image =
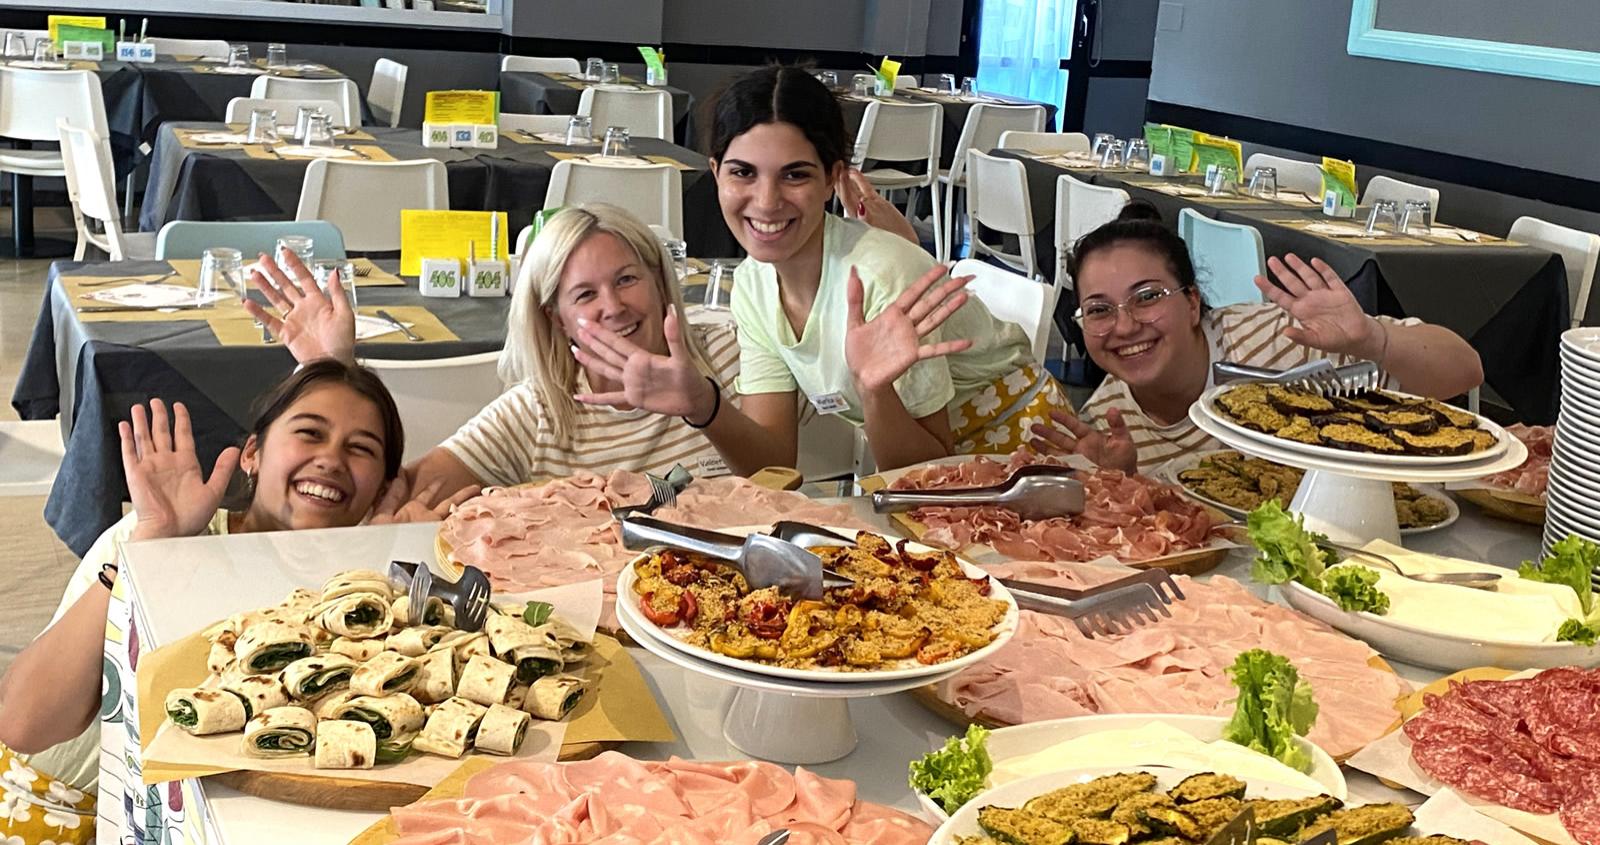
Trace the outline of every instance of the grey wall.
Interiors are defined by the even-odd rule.
[[[1167,0],[1161,5],[1181,10],[1181,29],[1164,29],[1169,11],[1157,31],[1150,99],[1372,139],[1587,179],[1600,179],[1600,162],[1593,154],[1592,139],[1600,134],[1600,89],[1590,86],[1350,56],[1345,51],[1351,0]]]
[[[1519,0],[1509,3],[1504,0],[1379,0],[1375,17],[1376,26],[1380,29],[1587,51],[1600,50],[1600,20],[1594,0]]]
[[[578,3],[567,0],[504,0],[502,14],[508,19],[504,31],[510,35],[639,44],[655,44],[662,42],[663,0],[584,0]]]
[[[408,66],[408,76],[401,121],[403,126],[420,127],[424,110],[425,93],[429,90],[493,90],[498,88],[499,54],[388,48],[289,44],[290,59],[321,62],[342,72],[355,81],[365,96],[369,86],[374,64],[378,58],[388,58]],[[253,55],[264,55],[265,44],[252,45]]]

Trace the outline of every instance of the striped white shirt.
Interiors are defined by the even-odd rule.
[[[505,392],[442,444],[486,484],[508,486],[547,477],[566,477],[582,470],[602,475],[618,469],[664,475],[679,463],[699,477],[727,474],[726,467],[709,439],[680,419],[639,410],[619,410],[602,406],[579,405],[573,429],[559,440],[552,431],[545,409],[530,384],[522,383]],[[690,330],[698,333],[726,402],[734,401],[733,383],[739,371],[739,346],[733,323],[690,325]]]
[[[1236,305],[1212,310],[1202,317],[1201,325],[1208,342],[1210,362],[1227,361],[1253,366],[1287,369],[1326,356],[1338,366],[1352,361],[1348,356],[1332,355],[1291,341],[1282,334],[1293,323],[1289,314],[1271,303]],[[1127,383],[1109,374],[1080,410],[1080,418],[1102,427],[1105,413],[1113,407],[1120,410],[1138,451],[1138,470],[1147,474],[1175,457],[1194,452],[1225,448],[1223,444],[1199,429],[1186,416],[1171,425],[1162,425],[1146,415],[1133,396]],[[1392,324],[1417,325],[1422,321],[1413,318],[1398,320],[1387,317],[1377,317]],[[1208,366],[1208,390],[1211,385]]]

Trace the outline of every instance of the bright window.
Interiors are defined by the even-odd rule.
[[[1060,68],[1060,61],[1068,57],[1071,47],[1071,26],[1077,4],[1076,0],[983,0],[980,15],[977,88],[982,91],[1015,96],[1059,106],[1064,100],[1068,73]]]

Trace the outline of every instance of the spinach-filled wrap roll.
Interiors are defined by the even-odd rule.
[[[586,683],[581,679],[568,675],[550,675],[534,681],[529,690],[523,709],[536,718],[553,721],[562,719],[577,706],[586,690]]]
[[[404,693],[384,697],[366,696],[357,696],[349,700],[332,714],[334,719],[364,722],[372,726],[376,738],[381,741],[394,737],[417,732],[423,728],[425,720],[424,710],[416,700]]]
[[[433,704],[445,701],[453,696],[456,688],[454,658],[450,650],[428,652],[417,659],[420,667],[417,681],[410,694],[419,701],[425,704]]]
[[[546,643],[543,635],[535,628],[525,622],[520,618],[502,614],[488,614],[484,624],[484,630],[488,637],[494,653],[503,657],[519,647]]]
[[[164,703],[167,718],[181,729],[193,735],[206,735],[240,730],[246,722],[245,705],[238,696],[221,689],[179,688],[168,693]]]
[[[323,603],[343,596],[359,593],[379,594],[386,602],[393,599],[393,587],[386,576],[373,570],[350,570],[334,576],[323,584],[320,598]]]
[[[330,633],[351,639],[365,639],[388,634],[393,622],[392,614],[387,600],[378,595],[370,593],[356,593],[325,601],[314,609],[316,623]]]
[[[277,675],[247,675],[239,677],[226,678],[221,685],[223,689],[238,696],[245,706],[245,715],[247,720],[267,710],[283,706],[288,703],[288,697]]]
[[[485,706],[502,703],[510,687],[516,671],[513,667],[491,656],[478,655],[471,658],[463,669],[456,690],[458,696]]]
[[[494,656],[487,634],[483,632],[469,632],[458,630],[451,630],[431,650],[449,649],[453,652],[457,667],[462,666],[475,656]]]
[[[490,706],[479,726],[474,746],[477,751],[504,756],[514,755],[524,740],[531,721],[529,714],[500,704]]]
[[[296,660],[314,655],[314,639],[308,627],[275,620],[265,620],[251,625],[239,636],[234,648],[239,670],[249,674],[266,674],[275,673]]]
[[[321,602],[321,595],[318,591],[302,587],[293,589],[280,605],[287,610],[298,610],[308,614],[312,608]]]
[[[349,690],[359,695],[382,696],[408,692],[417,682],[420,666],[417,660],[394,652],[384,651],[359,666],[350,677]]]
[[[454,697],[435,708],[422,731],[412,745],[415,749],[442,756],[458,758],[471,746],[479,729],[480,722],[488,711],[487,707],[460,697]]]
[[[513,709],[524,710],[524,706],[530,686],[515,681],[508,691],[505,699],[502,704]]]
[[[505,658],[516,667],[516,678],[519,683],[531,684],[539,678],[561,672],[565,664],[564,656],[560,651],[546,644],[523,645],[510,652]]]
[[[334,720],[324,720],[317,723],[316,746],[314,765],[318,768],[370,769],[375,762],[377,741],[372,727],[365,722]]]
[[[207,662],[208,670],[213,674],[222,674],[228,671],[235,663],[235,657],[231,643],[236,642],[234,637],[229,643],[225,644],[220,641],[212,643],[209,648]]]
[[[310,710],[296,706],[283,706],[266,710],[253,716],[246,725],[242,745],[242,753],[247,757],[272,758],[310,755],[315,747],[318,720]]]
[[[335,713],[351,700],[359,696],[347,689],[343,689],[329,693],[313,701],[308,702],[308,706],[320,720],[333,719]]]
[[[329,647],[329,653],[342,655],[350,658],[359,664],[367,662],[385,650],[386,644],[386,637],[376,637],[368,639],[354,639],[339,637],[332,641]]]
[[[551,617],[548,621],[534,629],[544,640],[548,644],[566,653],[582,653],[590,644],[574,626],[559,617]]]
[[[410,657],[419,657],[429,651],[454,629],[443,626],[425,625],[405,628],[390,635],[385,644],[387,649]]]
[[[403,626],[426,625],[430,626],[451,624],[446,619],[446,612],[449,608],[442,599],[436,596],[431,596],[427,599],[423,612],[419,615],[412,613],[410,596],[400,596],[393,601],[392,610],[396,624]]]
[[[282,685],[291,699],[305,701],[319,697],[332,691],[348,687],[349,680],[358,664],[350,658],[336,653],[297,660],[282,671]]]

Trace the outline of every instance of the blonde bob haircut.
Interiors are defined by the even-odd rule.
[[[555,315],[559,285],[569,258],[587,239],[599,233],[609,233],[631,248],[667,308],[677,308],[683,340],[697,369],[709,376],[712,371],[702,344],[685,320],[682,297],[665,250],[648,226],[623,209],[608,204],[592,203],[563,209],[548,220],[523,257],[514,284],[508,319],[506,343],[498,365],[502,381],[509,385],[529,383],[538,398],[554,435],[561,437],[570,436],[576,424],[578,404],[572,395],[578,392],[581,369],[571,350],[573,344]],[[665,309],[657,318],[665,319]]]

